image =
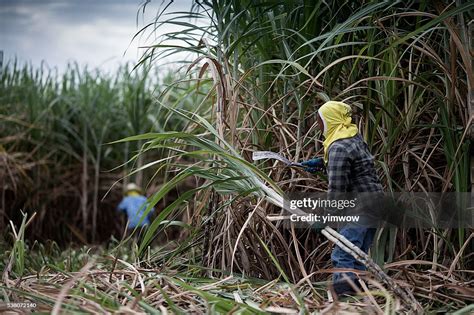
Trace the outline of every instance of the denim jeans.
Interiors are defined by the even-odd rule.
[[[347,225],[340,229],[338,232],[356,246],[366,253],[367,253],[373,241],[376,229],[372,228],[358,227]],[[344,268],[360,270],[366,270],[365,266],[359,262],[351,255],[343,251],[338,245],[334,247],[331,257],[334,268]],[[344,274],[352,280],[357,285],[358,283],[356,274],[349,272],[344,273],[340,272],[333,273],[333,283],[336,294],[353,293],[354,291],[352,287],[342,274]]]

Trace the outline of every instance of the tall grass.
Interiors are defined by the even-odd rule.
[[[110,142],[139,133],[162,130],[167,123],[179,129],[182,124],[179,120],[161,115],[159,108],[152,106],[153,93],[159,93],[172,79],[170,74],[162,75],[159,81],[156,74],[123,66],[114,77],[94,70],[79,69],[77,65],[70,65],[62,75],[43,66],[38,69],[12,61],[5,65],[0,80],[0,229],[5,230],[10,219],[19,225],[21,221],[21,210],[30,213],[37,212],[38,216],[30,228],[28,238],[43,240],[53,239],[63,243],[101,241],[109,238],[111,234],[120,235],[124,224],[115,208],[122,195],[121,183],[135,181],[146,186],[156,170],[150,168],[149,172],[137,171],[131,177],[126,174],[161,155],[154,153],[147,157],[134,158],[141,147],[140,143],[133,145],[109,145]],[[190,97],[180,105],[186,108],[197,98]],[[152,187],[144,187],[153,190],[162,180],[159,176]]]

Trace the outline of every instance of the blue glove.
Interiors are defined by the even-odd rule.
[[[308,172],[313,173],[320,172],[324,170],[325,166],[323,158],[319,157],[307,161],[303,161],[300,163],[304,166],[304,170]]]

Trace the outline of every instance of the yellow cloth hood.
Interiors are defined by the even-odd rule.
[[[358,133],[358,129],[356,125],[352,123],[352,111],[350,106],[342,102],[330,101],[319,107],[318,114],[323,122],[324,127],[323,134],[325,141],[323,142],[324,150],[324,160],[326,164],[328,161],[328,153],[330,145],[335,141],[341,139],[349,138],[354,136]]]

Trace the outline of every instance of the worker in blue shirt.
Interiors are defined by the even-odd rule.
[[[146,197],[142,195],[142,191],[140,187],[134,183],[129,183],[126,187],[125,196],[117,207],[118,211],[125,212],[128,218],[128,231],[134,230],[137,226],[141,228],[150,224],[150,217],[154,210],[154,208],[142,219],[142,217],[148,205]]]

